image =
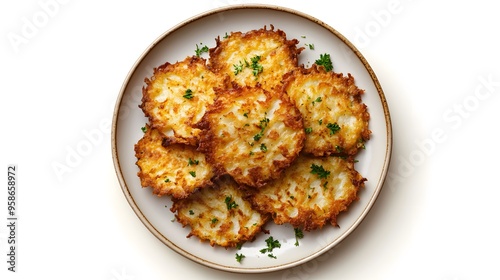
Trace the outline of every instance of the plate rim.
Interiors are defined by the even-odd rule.
[[[210,268],[229,272],[244,273],[261,273],[277,271],[297,266],[307,262],[319,256],[335,247],[348,237],[361,224],[373,207],[383,189],[391,161],[393,141],[392,123],[388,103],[381,85],[373,69],[359,50],[345,37],[335,29],[317,18],[308,14],[284,6],[264,4],[235,4],[208,10],[186,19],[173,26],[155,39],[138,57],[125,77],[116,100],[113,112],[111,131],[111,150],[115,172],[123,193],[128,203],[139,219],[153,235],[175,252],[192,261]],[[290,263],[262,268],[237,268],[215,263],[192,254],[183,249],[164,236],[147,218],[136,203],[125,180],[120,163],[117,146],[117,132],[119,115],[124,96],[131,79],[141,63],[156,45],[177,30],[191,23],[218,13],[244,9],[264,9],[287,13],[298,16],[315,23],[326,29],[351,49],[368,73],[377,91],[384,114],[387,140],[383,167],[373,193],[361,213],[345,232],[327,246],[308,256]]]

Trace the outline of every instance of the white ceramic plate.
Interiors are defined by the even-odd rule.
[[[356,48],[334,29],[317,19],[300,12],[281,7],[258,5],[239,5],[213,10],[186,20],[165,33],[149,46],[133,67],[125,81],[118,97],[113,119],[112,134],[112,151],[117,176],[127,200],[139,218],[150,231],[166,245],[186,258],[210,267],[231,272],[252,273],[275,271],[304,263],[318,256],[337,245],[353,231],[361,222],[375,202],[384,182],[391,157],[392,137],[390,116],[383,92],[372,69]],[[357,170],[367,179],[366,186],[360,193],[360,200],[352,204],[348,211],[338,217],[339,228],[328,226],[313,232],[305,232],[304,238],[299,240],[299,246],[295,246],[294,229],[289,225],[276,226],[271,221],[266,227],[271,233],[259,235],[255,241],[246,243],[241,250],[212,247],[205,243],[201,243],[196,237],[186,238],[190,228],[184,228],[177,222],[173,222],[174,215],[169,209],[172,203],[168,197],[159,198],[153,195],[151,189],[141,187],[137,172],[134,144],[144,135],[141,129],[147,121],[142,112],[138,107],[141,101],[144,78],[152,75],[154,68],[168,61],[172,63],[193,55],[196,45],[214,47],[216,38],[232,31],[247,31],[271,25],[278,29],[285,31],[288,38],[296,38],[300,41],[299,46],[314,44],[314,50],[307,48],[301,53],[299,63],[309,66],[324,53],[331,54],[335,72],[351,73],[355,78],[357,86],[365,90],[363,101],[368,107],[371,116],[370,127],[373,137],[366,143],[366,148],[358,157]],[[258,252],[267,245],[265,241],[270,235],[281,242],[281,248],[273,250],[276,260]],[[237,262],[235,256],[237,252],[246,256],[241,263]]]

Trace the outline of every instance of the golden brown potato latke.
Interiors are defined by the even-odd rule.
[[[292,163],[302,149],[305,136],[300,111],[289,101],[287,96],[278,91],[270,92],[258,86],[252,87],[245,86],[231,89],[219,90],[215,101],[208,109],[199,126],[202,130],[199,149],[207,155],[207,160],[214,166],[216,175],[230,174],[238,183],[254,187],[261,187],[269,180],[279,177],[280,173]]]
[[[136,163],[139,168],[138,175],[140,179],[142,187],[152,187],[153,193],[159,196],[168,195],[177,198],[182,198],[186,197],[199,188],[202,188],[212,184],[211,179],[213,175],[213,170],[210,164],[206,162],[204,154],[197,151],[195,147],[183,144],[169,142],[167,137],[163,136],[159,131],[146,125],[146,131],[144,135],[135,146]]]
[[[251,199],[255,208],[264,213],[270,214],[276,224],[290,223],[294,227],[309,231],[321,228],[327,223],[337,226],[336,218],[339,213],[346,210],[349,205],[358,198],[358,189],[364,185],[365,179],[355,170],[351,159],[345,159],[338,157],[313,157],[301,155],[283,174],[279,179],[271,181],[265,186],[255,191]]]
[[[368,128],[370,116],[365,105],[361,99],[363,91],[356,86],[353,78],[349,73],[346,77],[342,73],[326,72],[323,67],[313,66],[308,69],[301,67],[285,75],[284,82],[284,90],[302,114],[307,135],[305,141],[304,152],[317,156],[334,155],[355,155],[358,151],[370,137],[371,132]]]
[[[217,38],[215,47],[210,50],[209,66],[215,72],[229,76],[231,80],[241,86],[253,86],[260,84],[264,89],[268,90],[281,85],[282,76],[293,69],[298,66],[298,56],[304,48],[297,48],[298,40],[296,39],[287,40],[285,31],[279,30],[274,30],[274,26],[270,24],[270,29],[264,28],[249,31],[245,33],[239,32],[232,32],[223,39]]]
[[[172,64],[168,62],[155,69],[152,77],[145,80],[147,86],[143,88],[143,97],[141,107],[146,116],[149,120],[151,126],[159,130],[174,142],[196,145],[199,137],[199,129],[195,128],[196,123],[200,121],[208,105],[212,104],[215,97],[214,87],[225,87],[227,84],[227,79],[209,70],[206,65],[206,59],[194,56]]]
[[[244,197],[244,193],[239,189],[237,184],[229,177],[224,177],[217,181],[215,187],[205,188],[193,194],[187,198],[173,201],[172,212],[176,213],[177,220],[184,226],[190,226],[191,231],[188,237],[197,236],[202,240],[209,241],[211,246],[218,245],[224,247],[234,247],[246,241],[251,241],[261,231],[263,226],[267,222],[268,217],[253,209],[251,205]]]

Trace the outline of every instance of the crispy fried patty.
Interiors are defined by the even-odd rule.
[[[253,209],[250,203],[245,199],[242,191],[238,189],[237,184],[229,177],[225,177],[220,179],[214,187],[205,188],[193,194],[187,198],[179,200],[174,200],[171,211],[176,213],[177,220],[184,226],[190,226],[191,231],[188,237],[195,235],[202,240],[208,240],[212,246],[217,245],[225,247],[234,247],[246,241],[250,241],[262,230],[262,226],[266,223],[268,217]]]
[[[213,170],[210,164],[206,162],[204,154],[196,150],[196,147],[178,143],[171,143],[157,130],[147,126],[145,135],[138,142],[135,146],[135,153],[137,160],[136,164],[140,169],[138,173],[142,187],[152,187],[153,193],[159,196],[169,195],[176,198],[182,198],[186,197],[197,189],[205,187],[212,184],[211,179],[213,175]]]
[[[223,74],[227,74],[231,80],[241,86],[254,86],[259,83],[264,88],[268,90],[281,84],[282,76],[296,67],[298,63],[298,56],[304,48],[297,48],[298,39],[287,40],[286,33],[281,30],[274,30],[274,26],[271,25],[269,30],[265,27],[257,30],[252,30],[246,33],[238,32],[233,32],[221,40],[220,38],[217,39],[215,48],[210,49],[209,65],[213,71]]]
[[[342,73],[326,72],[323,67],[313,66],[307,69],[302,67],[288,73],[284,79],[284,88],[291,100],[298,108],[303,116],[305,130],[307,134],[303,151],[318,156],[335,154],[350,155],[355,155],[369,138],[371,133],[368,127],[370,117],[366,106],[361,99],[363,91],[356,86],[353,78],[349,73],[346,77]]]
[[[199,129],[194,127],[204,114],[207,106],[211,104],[215,97],[214,87],[225,87],[226,83],[224,77],[214,73],[207,68],[205,59],[194,56],[172,64],[168,62],[155,69],[152,77],[145,80],[147,86],[143,88],[143,98],[140,106],[145,114],[148,118],[152,127],[158,129],[164,134],[171,137],[172,141],[194,145],[197,143],[199,135]]]
[[[202,132],[199,149],[206,154],[209,162],[214,165],[217,175],[230,174],[238,183],[260,188],[270,179],[277,178],[282,171],[292,163],[302,149],[305,136],[301,115],[295,106],[291,104],[286,95],[279,92],[270,92],[258,86],[254,87],[246,86],[217,92],[217,98],[207,111],[200,124]]]
[[[255,208],[264,213],[270,213],[276,224],[290,223],[294,228],[301,228],[308,231],[321,228],[327,223],[337,226],[336,219],[339,213],[346,210],[351,203],[358,198],[357,194],[360,187],[364,185],[365,179],[354,169],[352,160],[345,159],[338,157],[313,157],[301,155],[283,174],[281,178],[270,182],[264,187],[255,192],[251,199]]]

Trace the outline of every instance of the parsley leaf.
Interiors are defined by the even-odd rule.
[[[340,126],[336,123],[329,123],[328,122],[327,127],[330,131],[330,135],[332,135],[339,131],[340,130]]]
[[[247,67],[252,69],[252,73],[257,79],[258,74],[259,74],[264,71],[263,70],[263,66],[259,63],[261,56],[256,55],[250,59],[252,63],[249,63],[245,58],[244,63],[240,61],[239,64],[233,64],[234,71],[232,72],[236,75],[243,71],[244,67]]]
[[[327,72],[333,70],[333,65],[330,56],[331,55],[326,53],[324,54],[320,54],[320,58],[315,61],[316,64],[320,66],[323,66]]]
[[[254,135],[253,139],[256,141],[260,140],[263,137],[265,128],[268,126],[270,119],[266,117],[264,117],[261,121],[260,119],[259,127],[261,130],[258,134]],[[267,116],[267,113],[266,114]]]
[[[256,141],[260,140],[261,139],[263,135],[263,131],[259,132],[258,134],[254,135],[253,139]]]
[[[207,47],[206,45],[201,48],[199,48],[198,44],[196,44],[196,48],[195,53],[197,57],[200,57],[201,54],[209,51],[208,45]]]
[[[257,55],[257,56],[251,58],[251,63],[252,61],[251,67],[253,71],[252,72],[255,77],[257,77],[257,75],[263,71],[263,66],[258,63],[259,62],[261,57]]]
[[[186,93],[182,96],[187,99],[191,99],[195,96],[193,96],[193,91],[190,89],[188,89],[184,92]]]
[[[241,263],[242,259],[245,258],[245,255],[236,253],[236,257],[235,257],[237,262]]]
[[[260,150],[264,152],[268,151],[267,150],[267,147],[263,142],[260,146]]]
[[[295,235],[296,241],[294,245],[296,246],[300,246],[299,245],[298,239],[302,239],[304,236],[303,231],[299,228],[294,228]]]
[[[318,103],[322,101],[322,98],[320,97],[318,97],[313,101],[312,102],[313,106],[315,103]]]
[[[232,198],[232,196],[228,196],[225,198],[225,202],[228,210],[230,210],[237,207],[238,205]]]
[[[269,257],[276,258],[271,252],[276,248],[280,248],[281,246],[279,240],[274,240],[274,239],[271,235],[269,238],[265,240],[266,242],[267,247],[260,250],[258,251],[264,254],[267,252],[271,254],[268,254]]]
[[[323,166],[314,164],[312,164],[310,168],[311,168],[311,174],[317,174],[320,179],[325,178],[326,178],[330,175],[330,171],[325,170]]]
[[[239,64],[235,64],[233,65],[234,69],[234,74],[237,75],[241,72],[242,72],[243,68],[243,65],[241,61],[240,62]]]

